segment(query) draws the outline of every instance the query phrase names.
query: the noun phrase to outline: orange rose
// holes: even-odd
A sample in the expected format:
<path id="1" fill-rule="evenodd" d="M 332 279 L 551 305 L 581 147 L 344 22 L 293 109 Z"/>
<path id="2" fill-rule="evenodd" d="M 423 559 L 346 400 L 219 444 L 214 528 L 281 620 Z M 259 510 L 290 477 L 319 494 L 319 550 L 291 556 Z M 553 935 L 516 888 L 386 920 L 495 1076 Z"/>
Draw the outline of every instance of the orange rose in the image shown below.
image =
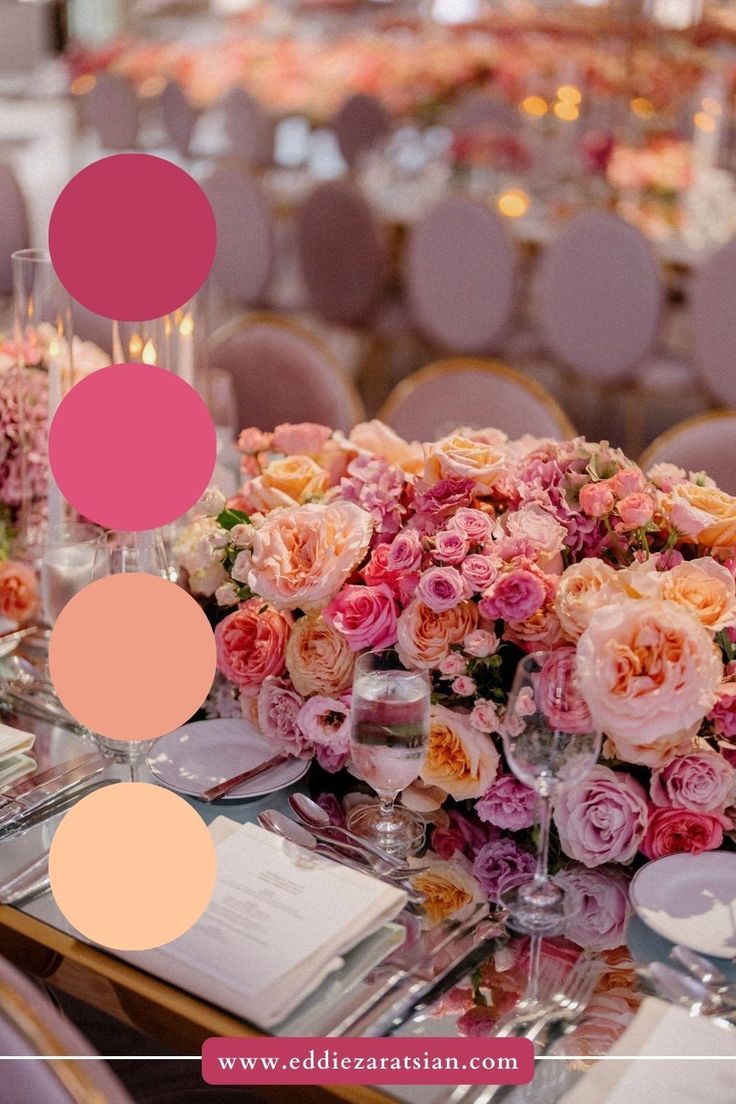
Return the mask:
<path id="1" fill-rule="evenodd" d="M 476 905 L 485 899 L 476 880 L 468 869 L 458 861 L 438 861 L 425 870 L 413 876 L 411 882 L 413 888 L 424 895 L 423 910 L 430 927 L 451 917 L 459 921 L 470 915 Z"/>
<path id="2" fill-rule="evenodd" d="M 14 622 L 22 623 L 31 621 L 40 608 L 37 578 L 33 571 L 22 563 L 7 561 L 0 566 L 0 615 Z"/>
<path id="3" fill-rule="evenodd" d="M 290 455 L 272 461 L 262 472 L 261 479 L 263 487 L 279 491 L 287 495 L 296 503 L 302 503 L 323 493 L 327 486 L 328 480 L 327 473 L 310 457 L 302 455 Z"/>

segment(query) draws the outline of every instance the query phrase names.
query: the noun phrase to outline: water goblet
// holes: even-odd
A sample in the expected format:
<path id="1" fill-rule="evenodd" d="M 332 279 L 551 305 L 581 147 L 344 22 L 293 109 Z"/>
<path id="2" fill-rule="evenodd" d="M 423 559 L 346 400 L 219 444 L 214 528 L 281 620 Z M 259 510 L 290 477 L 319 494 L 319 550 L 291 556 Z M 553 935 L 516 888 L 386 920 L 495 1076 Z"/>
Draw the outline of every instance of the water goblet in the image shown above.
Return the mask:
<path id="1" fill-rule="evenodd" d="M 517 667 L 509 700 L 503 736 L 504 751 L 509 768 L 519 780 L 534 790 L 537 796 L 539 833 L 536 866 L 533 878 L 518 879 L 502 891 L 499 901 L 507 911 L 509 926 L 526 933 L 557 934 L 564 928 L 567 914 L 564 890 L 549 874 L 549 840 L 553 800 L 562 787 L 582 779 L 594 766 L 600 752 L 601 738 L 579 689 L 575 668 L 575 653 L 568 649 L 555 651 L 530 653 L 523 658 Z"/>
<path id="2" fill-rule="evenodd" d="M 430 683 L 428 672 L 404 670 L 392 652 L 365 654 L 358 659 L 354 674 L 351 716 L 351 758 L 354 771 L 376 791 L 379 802 L 357 806 L 348 817 L 347 827 L 399 858 L 414 854 L 421 848 L 424 838 L 423 820 L 404 806 L 396 804 L 397 794 L 418 777 L 426 755 L 429 726 Z"/>
<path id="3" fill-rule="evenodd" d="M 48 544 L 41 556 L 40 578 L 43 614 L 46 624 L 52 628 L 65 605 L 94 578 L 94 566 L 100 529 L 88 523 L 77 523 L 65 528 L 59 541 Z"/>

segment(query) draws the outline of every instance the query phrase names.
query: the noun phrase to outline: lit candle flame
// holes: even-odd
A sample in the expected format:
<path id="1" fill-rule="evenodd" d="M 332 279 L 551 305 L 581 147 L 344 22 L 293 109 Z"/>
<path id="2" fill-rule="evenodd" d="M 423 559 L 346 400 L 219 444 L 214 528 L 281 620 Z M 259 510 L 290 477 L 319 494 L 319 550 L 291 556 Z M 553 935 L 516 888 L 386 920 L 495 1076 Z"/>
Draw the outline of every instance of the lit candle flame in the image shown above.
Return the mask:
<path id="1" fill-rule="evenodd" d="M 157 362 L 156 351 L 152 341 L 149 339 L 145 344 L 142 351 L 141 358 L 142 362 L 149 365 L 155 365 Z"/>
<path id="2" fill-rule="evenodd" d="M 132 361 L 136 361 L 140 360 L 143 348 L 143 341 L 139 334 L 133 333 L 129 342 L 129 355 Z"/>
<path id="3" fill-rule="evenodd" d="M 193 333 L 194 325 L 193 315 L 187 313 L 182 320 L 179 329 L 181 336 L 189 336 Z"/>

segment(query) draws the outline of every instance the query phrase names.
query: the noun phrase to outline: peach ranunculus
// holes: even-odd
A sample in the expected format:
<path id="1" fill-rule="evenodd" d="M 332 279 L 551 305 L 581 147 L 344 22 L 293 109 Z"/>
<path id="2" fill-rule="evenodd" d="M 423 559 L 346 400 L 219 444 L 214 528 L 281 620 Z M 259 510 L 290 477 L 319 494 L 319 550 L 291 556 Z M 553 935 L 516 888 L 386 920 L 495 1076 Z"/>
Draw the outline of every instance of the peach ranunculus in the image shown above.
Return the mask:
<path id="1" fill-rule="evenodd" d="M 477 605 L 470 601 L 463 601 L 449 609 L 438 612 L 434 611 L 419 598 L 415 597 L 400 614 L 397 625 L 397 649 L 402 663 L 409 668 L 430 669 L 436 667 L 448 654 L 453 644 L 460 644 L 464 637 L 476 627 L 478 618 Z"/>
<path id="2" fill-rule="evenodd" d="M 681 606 L 694 614 L 707 630 L 716 632 L 736 623 L 736 582 L 730 571 L 713 559 L 705 557 L 700 559 L 682 562 L 671 569 L 658 575 L 662 597 Z"/>
<path id="3" fill-rule="evenodd" d="M 326 696 L 336 696 L 349 687 L 352 680 L 355 657 L 345 637 L 318 613 L 310 613 L 296 620 L 286 647 L 286 666 L 296 689 L 302 695 L 318 694 Z"/>
<path id="4" fill-rule="evenodd" d="M 374 420 L 356 425 L 350 432 L 349 443 L 359 452 L 377 456 L 411 474 L 421 474 L 424 462 L 424 454 L 422 446 L 417 442 L 408 443 L 380 420 Z"/>
<path id="5" fill-rule="evenodd" d="M 468 864 L 459 859 L 447 860 L 438 860 L 411 878 L 412 888 L 424 895 L 423 912 L 429 925 L 433 926 L 451 917 L 457 921 L 462 921 L 471 915 L 477 906 L 486 900 L 479 885 L 474 878 Z"/>
<path id="6" fill-rule="evenodd" d="M 598 726 L 612 739 L 619 754 L 630 761 L 656 766 L 685 751 L 691 735 L 714 704 L 723 675 L 723 665 L 711 636 L 693 615 L 671 603 L 656 599 L 644 599 L 605 606 L 594 613 L 577 646 L 577 667 L 580 689 Z"/>
<path id="7" fill-rule="evenodd" d="M 673 526 L 702 547 L 717 549 L 730 549 L 736 547 L 736 498 L 717 488 L 701 486 L 692 481 L 676 485 L 663 504 Z"/>
<path id="8" fill-rule="evenodd" d="M 427 753 L 420 775 L 424 783 L 440 787 L 455 800 L 478 798 L 484 794 L 494 780 L 498 771 L 499 755 L 491 739 L 471 726 L 468 718 L 441 705 L 433 705 L 430 711 L 430 727 Z"/>
<path id="9" fill-rule="evenodd" d="M 602 560 L 593 557 L 571 565 L 562 573 L 555 596 L 554 606 L 565 636 L 569 640 L 575 642 L 586 629 L 592 615 L 601 605 L 606 604 L 605 587 L 615 574 L 614 568 Z"/>
<path id="10" fill-rule="evenodd" d="M 327 473 L 312 459 L 305 455 L 291 455 L 272 460 L 262 472 L 261 479 L 263 487 L 280 491 L 299 504 L 323 494 L 327 487 L 328 481 Z"/>
<path id="11" fill-rule="evenodd" d="M 13 622 L 24 623 L 32 620 L 40 606 L 37 577 L 31 569 L 22 563 L 9 560 L 0 565 L 0 615 Z"/>
<path id="12" fill-rule="evenodd" d="M 471 439 L 456 432 L 434 444 L 428 444 L 424 470 L 424 478 L 428 484 L 432 485 L 444 479 L 470 479 L 474 481 L 476 494 L 488 494 L 507 472 L 507 457 L 504 449 L 497 444 Z"/>
<path id="13" fill-rule="evenodd" d="M 292 622 L 291 616 L 266 605 L 260 598 L 252 598 L 217 624 L 215 631 L 218 670 L 230 681 L 239 686 L 242 696 L 253 697 L 258 695 L 261 685 L 267 677 L 280 675 L 284 669 L 285 649 Z"/>
<path id="14" fill-rule="evenodd" d="M 323 606 L 332 599 L 364 557 L 369 547 L 373 525 L 370 515 L 355 504 L 348 502 L 335 502 L 327 505 L 313 504 L 275 510 L 265 518 L 255 532 L 248 581 L 251 590 L 279 608 L 307 610 Z"/>

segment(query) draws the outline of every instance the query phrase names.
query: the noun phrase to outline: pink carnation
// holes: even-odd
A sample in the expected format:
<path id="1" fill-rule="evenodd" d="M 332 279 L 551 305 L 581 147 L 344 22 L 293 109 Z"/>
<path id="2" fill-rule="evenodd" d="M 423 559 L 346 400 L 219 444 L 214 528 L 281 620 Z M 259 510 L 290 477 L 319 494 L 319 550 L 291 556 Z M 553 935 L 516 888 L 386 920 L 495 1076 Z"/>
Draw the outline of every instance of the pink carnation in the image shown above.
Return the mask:
<path id="1" fill-rule="evenodd" d="M 475 803 L 475 810 L 480 820 L 511 831 L 520 831 L 533 825 L 535 817 L 535 792 L 519 781 L 511 774 L 504 774 L 497 778 L 483 796 Z"/>
<path id="2" fill-rule="evenodd" d="M 298 726 L 297 718 L 304 701 L 296 691 L 275 678 L 269 677 L 264 682 L 259 691 L 257 710 L 259 727 L 264 735 L 278 742 L 289 754 L 300 756 L 311 753 L 311 746 Z"/>
<path id="3" fill-rule="evenodd" d="M 383 584 L 376 586 L 346 585 L 333 599 L 324 611 L 323 617 L 346 638 L 352 651 L 366 649 L 383 650 L 395 643 L 397 635 L 397 621 L 396 604 L 389 586 Z"/>
<path id="4" fill-rule="evenodd" d="M 501 575 L 498 579 L 483 596 L 479 604 L 479 611 L 482 617 L 489 621 L 500 619 L 517 622 L 531 618 L 544 604 L 546 597 L 546 588 L 540 576 L 526 569 L 515 569 Z"/>
<path id="5" fill-rule="evenodd" d="M 297 724 L 305 739 L 314 745 L 318 760 L 323 768 L 334 773 L 343 768 L 349 752 L 350 714 L 348 706 L 343 700 L 316 695 L 306 701 L 300 710 L 297 719 Z"/>

